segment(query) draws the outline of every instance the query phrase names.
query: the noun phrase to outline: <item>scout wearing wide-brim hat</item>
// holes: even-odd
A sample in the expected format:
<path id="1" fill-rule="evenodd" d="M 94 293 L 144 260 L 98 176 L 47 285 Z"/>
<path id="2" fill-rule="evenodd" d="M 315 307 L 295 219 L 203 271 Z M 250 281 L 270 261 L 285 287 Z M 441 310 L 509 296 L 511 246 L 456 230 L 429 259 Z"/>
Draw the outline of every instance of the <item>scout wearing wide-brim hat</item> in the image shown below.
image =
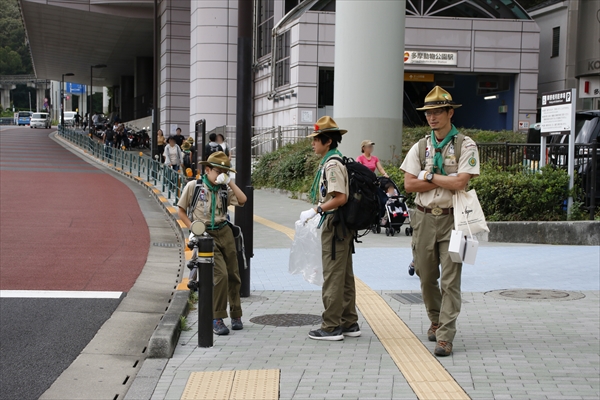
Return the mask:
<path id="1" fill-rule="evenodd" d="M 308 136 L 308 138 L 318 136 L 319 134 L 323 134 L 329 136 L 328 134 L 333 134 L 337 133 L 337 134 L 341 135 L 345 134 L 348 130 L 340 129 L 335 121 L 329 116 L 324 116 L 319 119 L 314 126 L 314 132 Z"/>
<path id="2" fill-rule="evenodd" d="M 187 152 L 191 150 L 191 146 L 190 142 L 186 141 L 185 140 L 181 147 L 182 150 Z"/>
<path id="3" fill-rule="evenodd" d="M 422 111 L 432 109 L 450 107 L 455 108 L 453 109 L 463 106 L 460 104 L 456 104 L 452 99 L 452 97 L 449 92 L 448 92 L 439 86 L 435 86 L 427 95 L 425 98 L 424 106 L 415 110 Z"/>
<path id="4" fill-rule="evenodd" d="M 231 168 L 231 164 L 229 159 L 223 151 L 218 151 L 211 154 L 206 161 L 201 161 L 200 164 L 208 166 L 213 168 L 217 168 L 233 172 L 235 173 L 236 171 L 235 169 Z"/>

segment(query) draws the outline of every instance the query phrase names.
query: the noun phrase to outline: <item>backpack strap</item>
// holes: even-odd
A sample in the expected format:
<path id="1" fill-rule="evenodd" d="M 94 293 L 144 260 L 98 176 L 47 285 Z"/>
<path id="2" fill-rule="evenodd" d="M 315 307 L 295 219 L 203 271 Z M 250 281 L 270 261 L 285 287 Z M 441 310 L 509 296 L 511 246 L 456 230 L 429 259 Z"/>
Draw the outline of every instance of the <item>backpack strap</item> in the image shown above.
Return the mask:
<path id="1" fill-rule="evenodd" d="M 422 170 L 425 170 L 426 164 L 426 155 L 427 137 L 423 137 L 425 138 L 420 139 L 418 143 L 418 152 Z M 462 146 L 465 138 L 464 134 L 458 133 L 453 139 L 454 146 L 455 150 L 455 155 L 458 164 L 460 159 Z"/>
<path id="2" fill-rule="evenodd" d="M 191 205 L 189 206 L 187 214 L 190 221 L 193 221 L 193 212 L 195 209 L 199 199 L 201 190 L 203 186 L 202 180 L 201 179 L 197 179 L 193 194 L 192 201 Z"/>

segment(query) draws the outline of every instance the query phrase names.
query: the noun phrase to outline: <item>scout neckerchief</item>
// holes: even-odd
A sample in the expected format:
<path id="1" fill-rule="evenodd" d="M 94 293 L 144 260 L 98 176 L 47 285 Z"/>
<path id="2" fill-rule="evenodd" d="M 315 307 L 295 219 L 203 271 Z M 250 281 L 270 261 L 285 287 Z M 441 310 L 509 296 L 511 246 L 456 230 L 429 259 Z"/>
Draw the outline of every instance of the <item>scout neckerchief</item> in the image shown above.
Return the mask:
<path id="1" fill-rule="evenodd" d="M 336 148 L 328 151 L 321 161 L 315 178 L 311 187 L 310 196 L 312 202 L 314 205 L 317 201 L 319 192 L 319 184 L 321 179 L 322 171 L 322 167 L 330 156 L 337 155 L 342 156 L 341 152 Z"/>
<path id="2" fill-rule="evenodd" d="M 443 149 L 459 132 L 452 123 L 452 128 L 450 131 L 442 141 L 439 145 L 438 143 L 433 130 L 431 132 L 431 138 L 435 153 L 433 161 L 433 170 L 434 174 L 438 169 L 443 175 L 447 175 L 443 167 L 443 163 L 444 161 L 442 153 Z"/>
<path id="3" fill-rule="evenodd" d="M 213 185 L 208 179 L 206 174 L 202 177 L 203 182 L 209 190 L 211 195 L 211 227 L 215 227 L 216 200 L 216 194 L 218 193 L 219 189 L 219 185 Z"/>

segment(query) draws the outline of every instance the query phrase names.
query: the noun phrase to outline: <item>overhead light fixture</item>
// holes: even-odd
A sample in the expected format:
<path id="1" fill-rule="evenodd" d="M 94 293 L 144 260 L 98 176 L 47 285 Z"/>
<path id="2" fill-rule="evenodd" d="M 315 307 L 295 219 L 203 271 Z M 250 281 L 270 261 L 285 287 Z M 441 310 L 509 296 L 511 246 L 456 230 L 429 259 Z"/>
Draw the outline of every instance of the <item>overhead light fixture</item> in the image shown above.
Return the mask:
<path id="1" fill-rule="evenodd" d="M 485 95 L 484 100 L 490 100 L 497 99 L 500 97 L 497 95 L 492 95 L 488 96 L 486 96 Z"/>

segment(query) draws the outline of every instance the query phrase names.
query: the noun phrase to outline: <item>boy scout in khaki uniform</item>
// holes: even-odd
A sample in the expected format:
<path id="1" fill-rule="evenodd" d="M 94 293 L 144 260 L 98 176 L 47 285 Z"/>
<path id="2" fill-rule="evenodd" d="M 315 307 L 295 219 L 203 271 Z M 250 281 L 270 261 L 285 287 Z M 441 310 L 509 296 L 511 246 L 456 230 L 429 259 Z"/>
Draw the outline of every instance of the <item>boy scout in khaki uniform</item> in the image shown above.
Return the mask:
<path id="1" fill-rule="evenodd" d="M 356 295 L 352 261 L 353 239 L 353 231 L 343 229 L 334 225 L 334 211 L 345 204 L 349 193 L 347 168 L 340 162 L 330 157 L 343 157 L 337 148 L 342 135 L 348 131 L 340 129 L 331 117 L 325 116 L 318 120 L 311 135 L 313 151 L 322 157 L 311 191 L 313 202 L 318 201 L 318 206 L 301 213 L 300 220 L 306 221 L 320 214 L 323 274 L 322 300 L 325 309 L 322 315 L 323 322 L 320 329 L 309 331 L 310 339 L 332 341 L 343 340 L 344 336 L 357 337 L 361 335 L 356 308 Z"/>
<path id="2" fill-rule="evenodd" d="M 454 263 L 450 258 L 448 250 L 451 231 L 454 227 L 454 221 L 452 196 L 454 191 L 465 189 L 470 179 L 479 175 L 479 157 L 477 147 L 474 141 L 468 137 L 457 139 L 458 131 L 451 122 L 455 108 L 462 106 L 453 102 L 450 94 L 437 85 L 425 98 L 424 107 L 416 109 L 424 111 L 432 131 L 427 138 L 424 156 L 425 160 L 421 160 L 418 142 L 411 148 L 400 168 L 405 172 L 405 188 L 407 192 L 416 192 L 416 211 L 411 223 L 414 230 L 412 242 L 413 254 L 416 272 L 421 281 L 422 295 L 431 325 L 428 331 L 428 340 L 437 342 L 434 352 L 437 356 L 449 356 L 452 352 L 452 343 L 456 333 L 456 322 L 461 306 L 461 294 L 460 290 L 462 263 Z M 454 145 L 461 141 L 460 159 L 456 159 L 457 150 Z M 440 275 L 439 265 L 441 265 L 441 292 L 438 283 Z"/>
<path id="3" fill-rule="evenodd" d="M 236 247 L 232 231 L 227 220 L 227 209 L 228 205 L 241 206 L 245 204 L 247 197 L 228 175 L 229 171 L 236 172 L 231 167 L 230 159 L 222 152 L 215 152 L 209 156 L 207 161 L 200 162 L 205 168 L 205 173 L 202 178 L 202 188 L 197 192 L 198 198 L 195 208 L 192 212 L 194 222 L 198 220 L 203 222 L 206 226 L 206 231 L 214 240 L 214 284 L 213 305 L 214 309 L 213 332 L 218 335 L 227 335 L 229 330 L 222 320 L 228 316 L 227 309 L 227 300 L 229 300 L 231 322 L 233 330 L 242 330 L 243 326 L 241 319 L 242 313 L 240 297 L 241 280 L 239 274 Z M 193 203 L 193 197 L 197 183 L 195 180 L 188 183 L 184 188 L 178 204 L 178 215 L 188 228 L 192 225 L 186 211 Z"/>

